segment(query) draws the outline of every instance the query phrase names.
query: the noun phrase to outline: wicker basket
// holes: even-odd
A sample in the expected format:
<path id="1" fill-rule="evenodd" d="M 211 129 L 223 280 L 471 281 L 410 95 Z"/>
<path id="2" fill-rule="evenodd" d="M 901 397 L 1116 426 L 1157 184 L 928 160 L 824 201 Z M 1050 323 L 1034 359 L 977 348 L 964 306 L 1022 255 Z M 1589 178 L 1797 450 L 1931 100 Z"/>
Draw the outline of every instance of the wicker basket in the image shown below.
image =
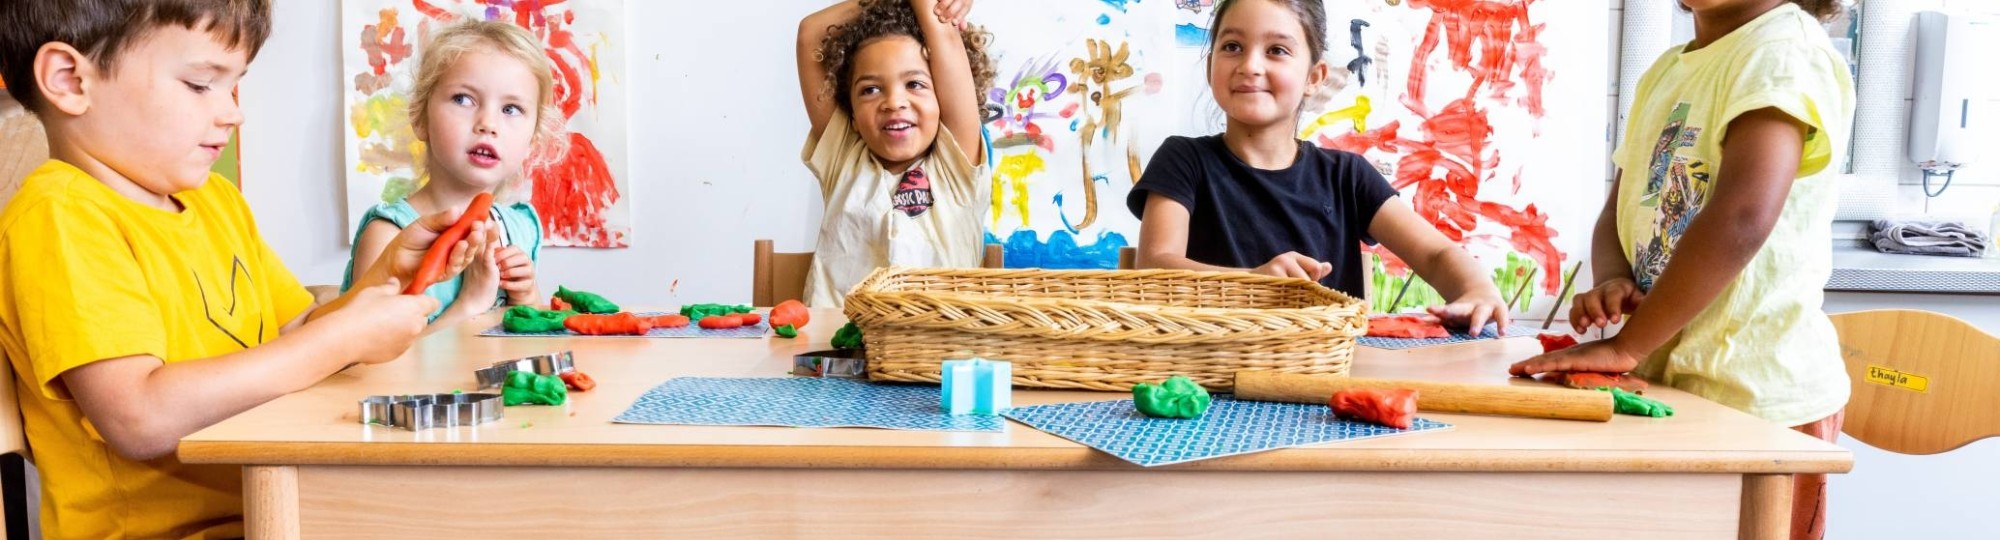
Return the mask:
<path id="1" fill-rule="evenodd" d="M 845 314 L 863 330 L 870 380 L 938 383 L 942 360 L 975 357 L 1011 361 L 1015 386 L 1125 392 L 1138 382 L 1159 382 L 1172 375 L 1184 375 L 1212 390 L 1229 390 L 1236 371 L 1255 370 L 1346 375 L 1357 337 L 1365 330 L 1365 306 L 1355 299 L 1306 280 L 1245 274 L 1162 270 L 1118 271 L 1093 270 L 889 268 L 878 270 L 854 288 L 845 301 Z"/>

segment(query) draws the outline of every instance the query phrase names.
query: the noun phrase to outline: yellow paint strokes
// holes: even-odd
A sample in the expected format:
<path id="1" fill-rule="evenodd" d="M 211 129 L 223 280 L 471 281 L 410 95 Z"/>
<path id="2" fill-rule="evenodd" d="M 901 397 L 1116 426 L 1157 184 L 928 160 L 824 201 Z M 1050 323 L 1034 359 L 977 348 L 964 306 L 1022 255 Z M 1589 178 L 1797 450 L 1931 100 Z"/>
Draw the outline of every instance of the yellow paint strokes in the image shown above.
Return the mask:
<path id="1" fill-rule="evenodd" d="M 1345 108 L 1328 112 L 1320 116 L 1301 130 L 1299 138 L 1309 138 L 1323 129 L 1343 121 L 1351 121 L 1355 133 L 1364 133 L 1367 129 L 1367 117 L 1372 111 L 1370 98 L 1364 95 L 1356 97 L 1354 104 Z"/>
<path id="2" fill-rule="evenodd" d="M 391 8 L 384 8 L 378 14 L 378 22 L 375 27 L 376 31 L 375 41 L 386 41 L 394 30 L 398 28 L 398 15 L 395 9 Z"/>
<path id="3" fill-rule="evenodd" d="M 1046 162 L 1038 152 L 1031 151 L 1002 156 L 995 169 L 996 187 L 994 201 L 994 219 L 997 227 L 1001 205 L 998 183 L 1004 179 L 1011 188 L 1013 195 L 1009 199 L 1018 213 L 1023 227 L 1028 226 L 1030 217 L 1029 192 L 1029 181 L 1032 176 L 1046 171 Z"/>
<path id="4" fill-rule="evenodd" d="M 410 123 L 406 97 L 386 94 L 369 97 L 350 106 L 349 117 L 350 126 L 361 141 L 360 154 L 356 164 L 356 172 L 383 174 L 410 169 L 424 157 L 424 146 L 416 137 Z"/>
<path id="5" fill-rule="evenodd" d="M 601 72 L 599 68 L 599 53 L 598 49 L 600 44 L 608 40 L 608 36 L 603 34 L 599 34 L 599 40 L 591 44 L 588 63 L 588 68 L 590 73 L 591 87 L 590 97 L 594 103 L 599 94 L 598 87 L 601 76 Z"/>

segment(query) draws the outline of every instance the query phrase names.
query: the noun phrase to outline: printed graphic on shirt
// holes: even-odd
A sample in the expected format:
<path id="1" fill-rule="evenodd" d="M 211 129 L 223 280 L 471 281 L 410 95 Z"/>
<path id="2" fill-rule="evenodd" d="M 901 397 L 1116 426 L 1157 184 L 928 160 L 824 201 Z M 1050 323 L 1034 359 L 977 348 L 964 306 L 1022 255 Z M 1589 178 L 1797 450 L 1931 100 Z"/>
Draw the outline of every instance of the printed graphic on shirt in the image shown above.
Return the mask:
<path id="1" fill-rule="evenodd" d="M 1652 237 L 1646 244 L 1639 246 L 1633 260 L 1635 278 L 1641 290 L 1650 290 L 1655 280 L 1664 270 L 1680 237 L 1704 204 L 1709 190 L 1711 177 L 1706 163 L 1679 155 L 1680 148 L 1694 147 L 1703 128 L 1686 126 L 1690 104 L 1680 103 L 1675 106 L 1650 156 L 1647 184 L 1641 195 L 1640 206 L 1653 209 L 1655 219 Z"/>
<path id="2" fill-rule="evenodd" d="M 927 176 L 920 167 L 913 167 L 904 174 L 892 196 L 892 202 L 895 210 L 902 212 L 913 218 L 922 214 L 930 208 L 933 202 L 931 184 Z"/>
<path id="3" fill-rule="evenodd" d="M 257 306 L 250 306 L 243 303 L 253 297 L 246 292 L 254 288 L 254 282 L 246 266 L 239 257 L 233 257 L 226 279 L 218 279 L 212 275 L 206 280 L 200 271 L 193 272 L 203 303 L 204 311 L 208 321 L 217 329 L 245 348 L 264 342 L 265 329 L 262 315 Z"/>

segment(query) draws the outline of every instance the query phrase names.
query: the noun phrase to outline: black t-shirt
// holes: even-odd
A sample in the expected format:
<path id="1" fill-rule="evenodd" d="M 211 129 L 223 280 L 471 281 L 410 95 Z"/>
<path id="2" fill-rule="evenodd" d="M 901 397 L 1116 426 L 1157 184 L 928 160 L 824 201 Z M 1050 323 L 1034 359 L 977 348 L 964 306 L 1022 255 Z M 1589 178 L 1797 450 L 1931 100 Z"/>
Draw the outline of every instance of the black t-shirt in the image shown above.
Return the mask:
<path id="1" fill-rule="evenodd" d="M 1251 167 L 1228 150 L 1219 134 L 1200 138 L 1169 137 L 1158 150 L 1127 199 L 1129 209 L 1141 219 L 1150 193 L 1157 193 L 1186 207 L 1190 214 L 1186 257 L 1205 264 L 1253 269 L 1288 251 L 1293 251 L 1332 264 L 1332 271 L 1320 283 L 1356 298 L 1363 297 L 1361 242 L 1375 243 L 1367 230 L 1379 207 L 1398 192 L 1361 156 L 1344 151 L 1324 149 L 1300 141 L 1300 155 L 1287 170 L 1262 170 Z"/>

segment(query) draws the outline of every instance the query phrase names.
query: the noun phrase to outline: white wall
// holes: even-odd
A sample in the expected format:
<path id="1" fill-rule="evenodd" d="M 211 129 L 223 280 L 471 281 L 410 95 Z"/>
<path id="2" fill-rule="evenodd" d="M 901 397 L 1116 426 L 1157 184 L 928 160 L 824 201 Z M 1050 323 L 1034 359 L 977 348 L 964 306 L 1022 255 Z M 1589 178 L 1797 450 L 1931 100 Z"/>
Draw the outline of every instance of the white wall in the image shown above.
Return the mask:
<path id="1" fill-rule="evenodd" d="M 537 271 L 545 292 L 559 284 L 592 290 L 631 305 L 670 307 L 684 302 L 748 302 L 751 241 L 770 237 L 780 251 L 808 251 L 821 216 L 818 190 L 798 158 L 807 127 L 796 84 L 792 42 L 798 20 L 825 3 L 813 0 L 705 3 L 706 18 L 689 22 L 684 3 L 628 1 L 628 24 L 638 29 L 658 21 L 662 30 L 632 32 L 625 80 L 605 80 L 605 84 L 630 84 L 631 193 L 635 234 L 629 250 L 556 249 L 545 251 Z M 267 240 L 305 284 L 338 284 L 349 256 L 339 133 L 346 127 L 343 109 L 327 105 L 340 102 L 339 1 L 296 0 L 277 3 L 274 31 L 240 88 L 247 121 L 242 132 L 244 189 Z M 701 58 L 699 67 L 675 66 L 689 58 Z M 678 297 L 669 293 L 678 279 Z"/>

